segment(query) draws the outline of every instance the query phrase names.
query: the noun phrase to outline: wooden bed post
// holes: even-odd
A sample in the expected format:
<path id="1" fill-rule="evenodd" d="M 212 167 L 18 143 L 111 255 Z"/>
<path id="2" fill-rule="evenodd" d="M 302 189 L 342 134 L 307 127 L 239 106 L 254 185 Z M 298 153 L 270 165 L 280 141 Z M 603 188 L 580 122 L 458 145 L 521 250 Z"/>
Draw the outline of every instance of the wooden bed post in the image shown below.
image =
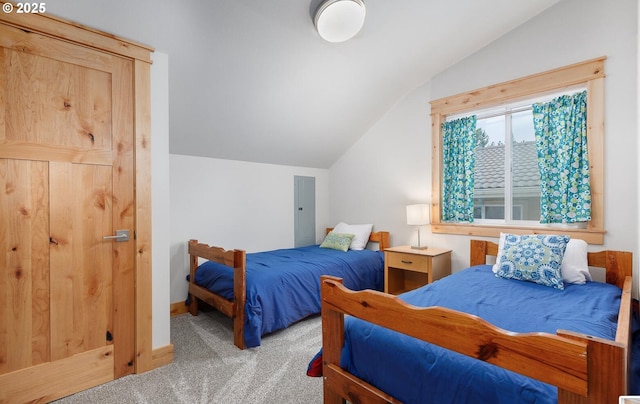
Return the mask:
<path id="1" fill-rule="evenodd" d="M 332 390 L 326 375 L 331 372 L 330 367 L 335 366 L 339 368 L 341 351 L 344 344 L 344 314 L 338 311 L 332 310 L 330 305 L 322 298 L 322 304 L 321 313 L 323 328 L 322 339 L 323 361 L 322 365 L 324 378 L 323 388 L 324 392 L 324 404 L 344 404 L 346 401 L 338 394 Z M 321 276 L 321 296 L 325 295 L 324 289 L 331 287 L 324 283 L 325 279 L 331 279 L 342 284 L 342 279 L 329 276 Z"/>
<path id="2" fill-rule="evenodd" d="M 390 236 L 389 232 L 383 231 L 377 233 L 379 233 L 379 242 L 378 240 L 379 246 L 379 250 L 382 251 L 390 247 Z"/>
<path id="3" fill-rule="evenodd" d="M 587 343 L 588 361 L 588 397 L 583 396 L 558 388 L 558 404 L 587 404 L 618 403 L 619 397 L 627 393 L 627 366 L 621 365 L 626 363 L 627 348 L 622 344 L 594 337 L 590 337 L 567 331 L 558 331 L 558 335 Z"/>
<path id="4" fill-rule="evenodd" d="M 498 246 L 493 243 L 481 240 L 470 240 L 470 266 L 485 265 L 487 260 L 487 255 L 496 256 L 497 254 Z"/>
<path id="5" fill-rule="evenodd" d="M 196 271 L 198 267 L 198 257 L 195 255 L 190 255 L 190 278 L 189 282 L 194 284 L 195 280 Z M 194 316 L 198 316 L 198 298 L 189 291 L 189 313 Z M 190 239 L 188 245 L 188 251 L 192 245 L 197 245 L 198 241 L 194 239 Z"/>
<path id="6" fill-rule="evenodd" d="M 234 310 L 235 314 L 234 323 L 234 343 L 238 348 L 242 349 L 246 348 L 244 337 L 245 307 L 246 297 L 246 254 L 244 250 L 234 250 L 234 260 L 235 264 L 234 269 Z"/>

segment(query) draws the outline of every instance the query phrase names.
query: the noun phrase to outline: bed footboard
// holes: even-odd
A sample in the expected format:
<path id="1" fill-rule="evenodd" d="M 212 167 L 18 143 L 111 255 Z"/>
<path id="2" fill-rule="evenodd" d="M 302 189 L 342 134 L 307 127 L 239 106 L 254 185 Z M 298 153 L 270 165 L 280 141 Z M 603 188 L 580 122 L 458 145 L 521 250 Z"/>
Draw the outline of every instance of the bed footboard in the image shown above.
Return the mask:
<path id="1" fill-rule="evenodd" d="M 246 291 L 246 254 L 244 250 L 228 250 L 200 243 L 196 240 L 189 240 L 188 249 L 190 259 L 189 295 L 190 299 L 189 312 L 194 316 L 198 314 L 198 300 L 202 300 L 232 319 L 234 324 L 234 344 L 241 349 L 245 349 L 244 330 Z M 195 279 L 199 264 L 199 258 L 216 262 L 234 268 L 234 301 L 228 300 L 196 284 Z"/>
<path id="2" fill-rule="evenodd" d="M 394 398 L 350 374 L 339 367 L 341 350 L 344 344 L 344 315 L 348 314 L 378 325 L 395 330 L 414 337 L 559 387 L 559 403 L 594 403 L 617 402 L 618 397 L 626 392 L 626 357 L 628 344 L 589 337 L 575 333 L 563 332 L 559 335 L 544 333 L 518 334 L 504 331 L 475 316 L 440 307 L 417 308 L 407 304 L 395 296 L 373 291 L 351 291 L 343 286 L 340 278 L 322 277 L 323 367 L 325 403 L 359 402 L 395 402 Z"/>

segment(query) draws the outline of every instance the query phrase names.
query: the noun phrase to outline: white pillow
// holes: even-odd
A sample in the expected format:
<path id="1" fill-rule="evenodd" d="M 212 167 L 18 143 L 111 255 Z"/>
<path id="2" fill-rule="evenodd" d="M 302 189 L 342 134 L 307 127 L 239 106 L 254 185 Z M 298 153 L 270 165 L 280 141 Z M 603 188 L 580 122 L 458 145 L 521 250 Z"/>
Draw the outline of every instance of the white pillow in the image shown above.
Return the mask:
<path id="1" fill-rule="evenodd" d="M 587 281 L 592 281 L 588 266 L 587 253 L 587 244 L 584 240 L 578 239 L 571 239 L 567 245 L 561 266 L 561 271 L 564 282 L 579 284 L 583 284 Z"/>
<path id="2" fill-rule="evenodd" d="M 592 281 L 591 275 L 589 271 L 587 257 L 587 244 L 584 240 L 571 238 L 568 243 L 561 264 L 561 274 L 564 282 L 578 284 L 583 284 L 587 281 Z M 503 249 L 505 233 L 501 233 L 500 236 L 498 251 L 496 262 L 492 269 L 494 273 L 498 272 L 501 257 L 503 253 Z"/>
<path id="3" fill-rule="evenodd" d="M 332 230 L 333 231 L 337 233 L 345 233 L 348 229 L 349 225 L 343 222 L 341 222 L 334 226 Z"/>
<path id="4" fill-rule="evenodd" d="M 496 261 L 492 268 L 493 273 L 498 273 L 499 270 L 500 258 L 503 254 L 504 247 L 505 233 L 501 232 L 500 235 L 499 241 L 498 250 L 496 257 Z"/>
<path id="5" fill-rule="evenodd" d="M 366 224 L 350 225 L 343 222 L 339 222 L 333 229 L 334 232 L 339 233 L 354 234 L 354 237 L 350 245 L 350 249 L 355 250 L 363 250 L 366 246 L 368 242 L 373 225 L 371 224 Z"/>

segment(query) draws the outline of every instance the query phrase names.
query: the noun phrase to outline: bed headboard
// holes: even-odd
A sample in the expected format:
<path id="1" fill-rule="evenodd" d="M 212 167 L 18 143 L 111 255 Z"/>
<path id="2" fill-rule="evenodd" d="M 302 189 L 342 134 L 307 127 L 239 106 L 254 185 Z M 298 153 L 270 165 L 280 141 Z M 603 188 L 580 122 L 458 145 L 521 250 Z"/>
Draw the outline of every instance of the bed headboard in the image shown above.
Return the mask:
<path id="1" fill-rule="evenodd" d="M 371 232 L 368 241 L 378 243 L 379 249 L 380 251 L 384 251 L 386 249 L 390 246 L 390 233 L 387 231 L 378 231 L 376 232 Z M 325 234 L 328 234 L 334 228 L 327 227 Z"/>
<path id="2" fill-rule="evenodd" d="M 606 270 L 606 282 L 617 286 L 623 288 L 626 276 L 632 277 L 632 253 L 624 251 L 604 250 L 597 252 L 588 252 L 587 256 L 589 266 L 603 268 Z M 494 242 L 481 240 L 471 240 L 470 251 L 470 266 L 487 264 L 487 256 L 497 256 L 498 252 L 498 244 Z"/>

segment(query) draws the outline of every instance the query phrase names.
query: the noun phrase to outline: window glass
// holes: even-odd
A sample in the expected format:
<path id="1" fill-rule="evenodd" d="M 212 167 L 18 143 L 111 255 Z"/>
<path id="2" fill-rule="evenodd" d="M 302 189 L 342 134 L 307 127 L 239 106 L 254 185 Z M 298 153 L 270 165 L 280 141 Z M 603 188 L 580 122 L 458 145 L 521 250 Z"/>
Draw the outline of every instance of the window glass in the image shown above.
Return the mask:
<path id="1" fill-rule="evenodd" d="M 530 109 L 508 113 L 491 114 L 487 117 L 478 116 L 476 134 L 477 138 L 474 198 L 474 219 L 479 224 L 485 219 L 493 220 L 498 219 L 508 222 L 517 221 L 538 221 L 540 216 L 540 183 L 532 113 Z M 505 216 L 505 212 L 511 212 L 510 216 Z M 512 209 L 505 209 L 510 205 Z"/>

